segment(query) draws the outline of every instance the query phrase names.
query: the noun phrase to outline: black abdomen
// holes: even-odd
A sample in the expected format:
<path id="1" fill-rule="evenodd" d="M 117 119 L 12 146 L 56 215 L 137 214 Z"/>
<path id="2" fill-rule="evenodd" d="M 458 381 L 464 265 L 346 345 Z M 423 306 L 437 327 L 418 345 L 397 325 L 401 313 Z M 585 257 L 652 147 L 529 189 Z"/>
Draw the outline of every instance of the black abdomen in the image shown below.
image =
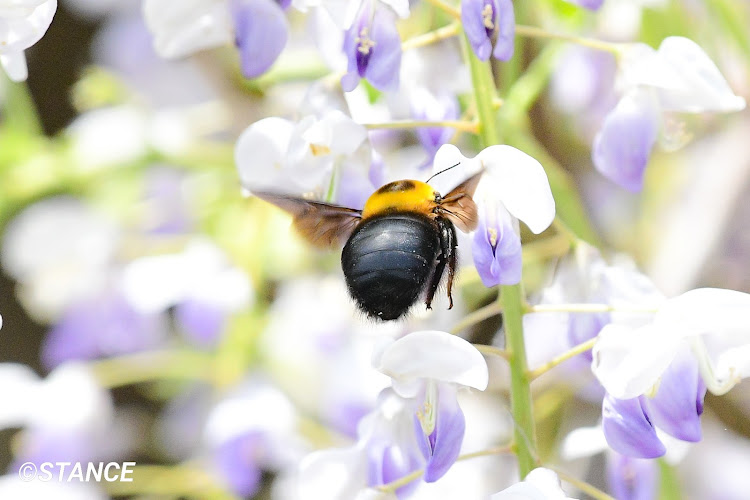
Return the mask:
<path id="1" fill-rule="evenodd" d="M 399 318 L 416 302 L 435 269 L 435 264 L 440 252 L 439 230 L 434 221 L 424 215 L 413 213 L 400 213 L 380 216 L 363 221 L 352 234 L 342 251 L 342 267 L 350 293 L 362 310 L 372 317 L 388 320 Z"/>

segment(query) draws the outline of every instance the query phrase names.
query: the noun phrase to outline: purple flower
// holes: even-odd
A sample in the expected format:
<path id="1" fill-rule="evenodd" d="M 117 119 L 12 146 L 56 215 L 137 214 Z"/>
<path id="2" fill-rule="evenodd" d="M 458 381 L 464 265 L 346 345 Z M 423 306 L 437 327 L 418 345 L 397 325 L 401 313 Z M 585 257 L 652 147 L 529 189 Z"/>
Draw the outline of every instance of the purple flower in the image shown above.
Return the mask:
<path id="1" fill-rule="evenodd" d="M 496 59 L 507 61 L 514 55 L 515 18 L 512 0 L 461 0 L 461 17 L 465 33 L 475 53 L 480 60 L 485 61 L 489 59 L 491 53 Z M 496 36 L 493 51 L 492 39 Z"/>
<path id="2" fill-rule="evenodd" d="M 472 253 L 474 262 L 483 284 L 488 287 L 495 286 L 499 284 L 508 285 L 520 282 L 522 264 L 521 243 L 520 238 L 514 229 L 509 215 L 504 207 L 499 207 L 494 211 L 488 207 L 484 214 L 480 214 L 478 227 L 473 236 Z"/>
<path id="3" fill-rule="evenodd" d="M 82 302 L 71 307 L 49 333 L 42 348 L 42 359 L 45 366 L 52 369 L 65 361 L 92 359 L 147 350 L 159 346 L 163 337 L 163 325 L 161 317 L 157 314 L 137 312 L 120 294 L 112 293 Z"/>
<path id="4" fill-rule="evenodd" d="M 416 120 L 425 120 L 434 121 L 458 119 L 460 108 L 455 96 L 445 94 L 436 96 L 425 90 L 412 93 L 412 114 Z M 417 128 L 416 133 L 421 145 L 428 154 L 428 158 L 424 166 L 431 165 L 437 150 L 449 141 L 455 132 L 451 127 L 428 127 L 426 128 Z"/>
<path id="5" fill-rule="evenodd" d="M 414 420 L 418 444 L 426 463 L 424 479 L 427 482 L 434 482 L 441 478 L 455 462 L 459 454 L 465 431 L 465 419 L 462 411 L 458 404 L 455 387 L 447 385 L 441 385 L 437 390 L 437 415 L 435 421 L 434 429 L 427 435 L 423 432 L 422 421 L 419 417 L 419 412 L 415 415 Z M 424 401 L 423 405 L 433 403 Z"/>
<path id="6" fill-rule="evenodd" d="M 387 8 L 381 5 L 374 0 L 365 0 L 362 4 L 358 13 L 351 27 L 345 32 L 343 49 L 348 59 L 348 65 L 347 74 L 342 77 L 341 84 L 344 91 L 348 92 L 354 89 L 361 78 L 365 78 L 377 89 L 383 91 L 392 91 L 398 89 L 401 58 L 401 41 L 395 25 L 395 15 Z"/>
<path id="7" fill-rule="evenodd" d="M 239 435 L 223 443 L 213 451 L 213 460 L 219 474 L 233 493 L 241 498 L 252 497 L 259 489 L 262 474 L 259 466 L 257 457 L 263 453 L 264 443 L 264 437 L 261 432 L 257 432 Z"/>
<path id="8" fill-rule="evenodd" d="M 577 5 L 586 8 L 590 10 L 596 10 L 600 8 L 604 1 L 605 0 L 565 0 L 569 3 Z"/>
<path id="9" fill-rule="evenodd" d="M 656 462 L 652 460 L 633 458 L 615 453 L 611 453 L 607 461 L 607 479 L 614 497 L 620 500 L 653 500 L 657 498 L 658 466 Z"/>
<path id="10" fill-rule="evenodd" d="M 175 317 L 178 323 L 181 327 L 187 339 L 193 343 L 202 347 L 214 347 L 219 340 L 224 329 L 228 313 L 217 305 L 210 302 L 190 298 L 176 305 L 175 310 Z"/>
<path id="11" fill-rule="evenodd" d="M 282 9 L 284 2 L 278 3 L 272 0 L 234 0 L 231 5 L 235 28 L 235 43 L 240 52 L 242 74 L 247 78 L 255 78 L 266 72 L 280 55 L 287 41 L 288 35 L 288 25 Z"/>
<path id="12" fill-rule="evenodd" d="M 682 441 L 699 442 L 702 436 L 700 421 L 706 388 L 700 376 L 696 361 L 686 352 L 678 354 L 662 376 L 657 393 L 652 397 L 642 395 L 632 399 L 622 400 L 607 394 L 603 403 L 603 428 L 608 444 L 617 452 L 634 458 L 654 458 L 664 455 L 666 449 L 656 433 L 656 428 Z"/>
<path id="13" fill-rule="evenodd" d="M 676 357 L 661 377 L 657 394 L 652 398 L 646 398 L 650 418 L 653 424 L 668 434 L 683 441 L 696 442 L 700 441 L 702 437 L 700 418 L 703 411 L 703 402 L 706 392 L 706 387 L 700 375 L 697 362 L 687 353 L 682 353 Z"/>
<path id="14" fill-rule="evenodd" d="M 656 102 L 652 94 L 645 91 L 636 90 L 625 95 L 611 112 L 607 116 L 601 129 L 594 139 L 592 158 L 595 166 L 600 173 L 622 187 L 633 192 L 639 192 L 643 186 L 644 171 L 652 149 L 657 139 L 660 126 L 660 113 Z"/>

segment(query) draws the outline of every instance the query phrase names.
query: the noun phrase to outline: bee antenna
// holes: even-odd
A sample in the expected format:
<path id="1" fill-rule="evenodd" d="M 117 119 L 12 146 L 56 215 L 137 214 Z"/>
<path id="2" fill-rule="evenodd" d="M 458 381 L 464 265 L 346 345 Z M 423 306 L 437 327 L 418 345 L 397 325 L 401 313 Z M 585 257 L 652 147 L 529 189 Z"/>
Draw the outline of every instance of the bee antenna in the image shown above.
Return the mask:
<path id="1" fill-rule="evenodd" d="M 438 175 L 439 175 L 447 171 L 460 165 L 460 162 L 459 162 L 454 165 L 450 167 L 448 167 L 434 174 L 425 181 L 427 183 L 429 183 L 429 181 Z"/>

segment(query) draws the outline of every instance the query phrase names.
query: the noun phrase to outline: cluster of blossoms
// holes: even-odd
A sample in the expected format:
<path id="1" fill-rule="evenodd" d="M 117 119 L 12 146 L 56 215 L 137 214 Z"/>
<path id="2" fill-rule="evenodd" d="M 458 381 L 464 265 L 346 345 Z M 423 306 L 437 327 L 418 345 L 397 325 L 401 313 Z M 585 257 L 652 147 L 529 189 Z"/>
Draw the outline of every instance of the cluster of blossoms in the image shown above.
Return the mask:
<path id="1" fill-rule="evenodd" d="M 50 326 L 41 348 L 41 361 L 50 374 L 42 381 L 24 364 L 0 363 L 0 396 L 19 403 L 0 413 L 0 428 L 23 428 L 13 463 L 124 458 L 139 451 L 144 421 L 138 416 L 121 417 L 107 387 L 172 378 L 191 380 L 177 390 L 167 384 L 148 395 L 165 399 L 155 429 L 160 451 L 188 474 L 207 476 L 208 490 L 249 498 L 265 487 L 264 472 L 274 473 L 272 498 L 346 500 L 456 498 L 443 484 L 475 485 L 477 498 L 569 500 L 560 478 L 580 487 L 537 448 L 530 384 L 552 369 L 575 397 L 601 408 L 590 427 L 566 428 L 560 458 L 572 460 L 606 451 L 608 483 L 618 499 L 655 498 L 659 456 L 675 464 L 685 458 L 687 444 L 702 441 L 705 394 L 724 395 L 750 373 L 750 294 L 721 288 L 698 288 L 668 297 L 628 259 L 606 259 L 578 233 L 577 192 L 528 130 L 506 135 L 515 146 L 501 144 L 498 126 L 523 129 L 524 119 L 503 117 L 503 108 L 528 110 L 539 91 L 528 90 L 553 71 L 553 65 L 497 98 L 493 70 L 505 71 L 504 62 L 527 56 L 515 46 L 520 35 L 577 40 L 516 22 L 524 13 L 510 0 L 413 1 L 401 0 L 196 0 L 184 1 L 144 0 L 134 15 L 157 55 L 170 61 L 226 47 L 233 65 L 262 92 L 299 60 L 284 61 L 287 54 L 316 44 L 324 70 L 300 96 L 282 98 L 284 113 L 269 117 L 259 104 L 231 149 L 235 170 L 202 166 L 194 177 L 160 165 L 146 169 L 136 197 L 137 213 L 116 221 L 77 199 L 60 195 L 28 205 L 3 229 L 2 266 L 16 282 L 19 300 L 34 319 Z M 276 214 L 256 200 L 244 205 L 238 197 L 273 193 L 361 211 L 374 191 L 393 180 L 427 179 L 438 200 L 479 172 L 481 177 L 471 197 L 476 206 L 476 227 L 458 237 L 461 294 L 453 311 L 415 311 L 403 322 L 367 324 L 357 317 L 339 276 L 295 276 L 281 247 L 295 244 L 271 227 Z M 609 94 L 589 138 L 592 164 L 601 174 L 629 192 L 643 190 L 645 168 L 658 141 L 671 150 L 685 143 L 671 113 L 736 112 L 746 107 L 707 54 L 689 38 L 669 36 L 655 49 L 641 43 L 578 42 L 603 49 L 613 75 L 610 82 L 588 83 L 592 95 Z M 113 174 L 120 168 L 153 161 L 180 164 L 213 132 L 227 133 L 227 108 L 152 109 L 126 104 L 84 114 L 66 130 L 66 152 L 83 172 Z M 55 0 L 0 0 L 0 62 L 12 81 L 27 79 L 24 51 L 45 35 L 56 9 Z M 438 9 L 450 22 L 425 35 L 402 37 L 417 9 Z M 556 263 L 550 285 L 525 278 L 533 256 L 525 242 L 543 249 L 540 261 Z M 191 212 L 188 179 L 208 186 L 200 197 L 210 213 L 201 227 Z M 492 326 L 486 345 L 455 333 L 502 313 L 502 324 Z M 214 232 L 250 254 L 240 267 L 207 233 Z M 570 0 L 565 8 L 594 16 L 604 0 Z M 492 472 L 461 470 L 464 459 L 492 458 Z M 433 41 L 442 43 L 436 59 L 413 55 Z M 509 390 L 509 410 L 484 403 Z M 293 26 L 305 20 L 311 29 L 300 39 Z M 255 236 L 235 230 L 247 216 Z M 75 492 L 82 498 L 100 498 L 94 487 Z M 470 307 L 462 328 L 446 328 Z M 515 453 L 519 460 L 502 464 L 503 475 L 498 455 Z M 124 80 L 136 73 L 137 60 L 122 71 Z M 111 149 L 110 130 L 117 130 L 121 140 Z M 503 429 L 475 431 L 491 421 Z M 463 133 L 476 134 L 480 141 L 462 141 Z M 456 68 L 433 67 L 455 59 Z M 395 129 L 415 129 L 407 139 Z M 450 37 L 461 36 L 463 53 Z M 536 291 L 526 301 L 524 286 Z"/>

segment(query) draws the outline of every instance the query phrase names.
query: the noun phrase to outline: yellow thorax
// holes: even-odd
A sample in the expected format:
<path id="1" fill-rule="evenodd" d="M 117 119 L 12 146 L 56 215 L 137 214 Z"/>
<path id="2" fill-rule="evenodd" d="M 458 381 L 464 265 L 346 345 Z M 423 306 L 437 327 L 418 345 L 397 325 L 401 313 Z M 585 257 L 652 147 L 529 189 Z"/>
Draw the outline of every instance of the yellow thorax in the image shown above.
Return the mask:
<path id="1" fill-rule="evenodd" d="M 362 214 L 363 219 L 388 212 L 416 212 L 428 214 L 434 206 L 436 192 L 433 187 L 423 182 L 415 180 L 401 180 L 384 185 L 369 197 L 365 204 Z"/>

